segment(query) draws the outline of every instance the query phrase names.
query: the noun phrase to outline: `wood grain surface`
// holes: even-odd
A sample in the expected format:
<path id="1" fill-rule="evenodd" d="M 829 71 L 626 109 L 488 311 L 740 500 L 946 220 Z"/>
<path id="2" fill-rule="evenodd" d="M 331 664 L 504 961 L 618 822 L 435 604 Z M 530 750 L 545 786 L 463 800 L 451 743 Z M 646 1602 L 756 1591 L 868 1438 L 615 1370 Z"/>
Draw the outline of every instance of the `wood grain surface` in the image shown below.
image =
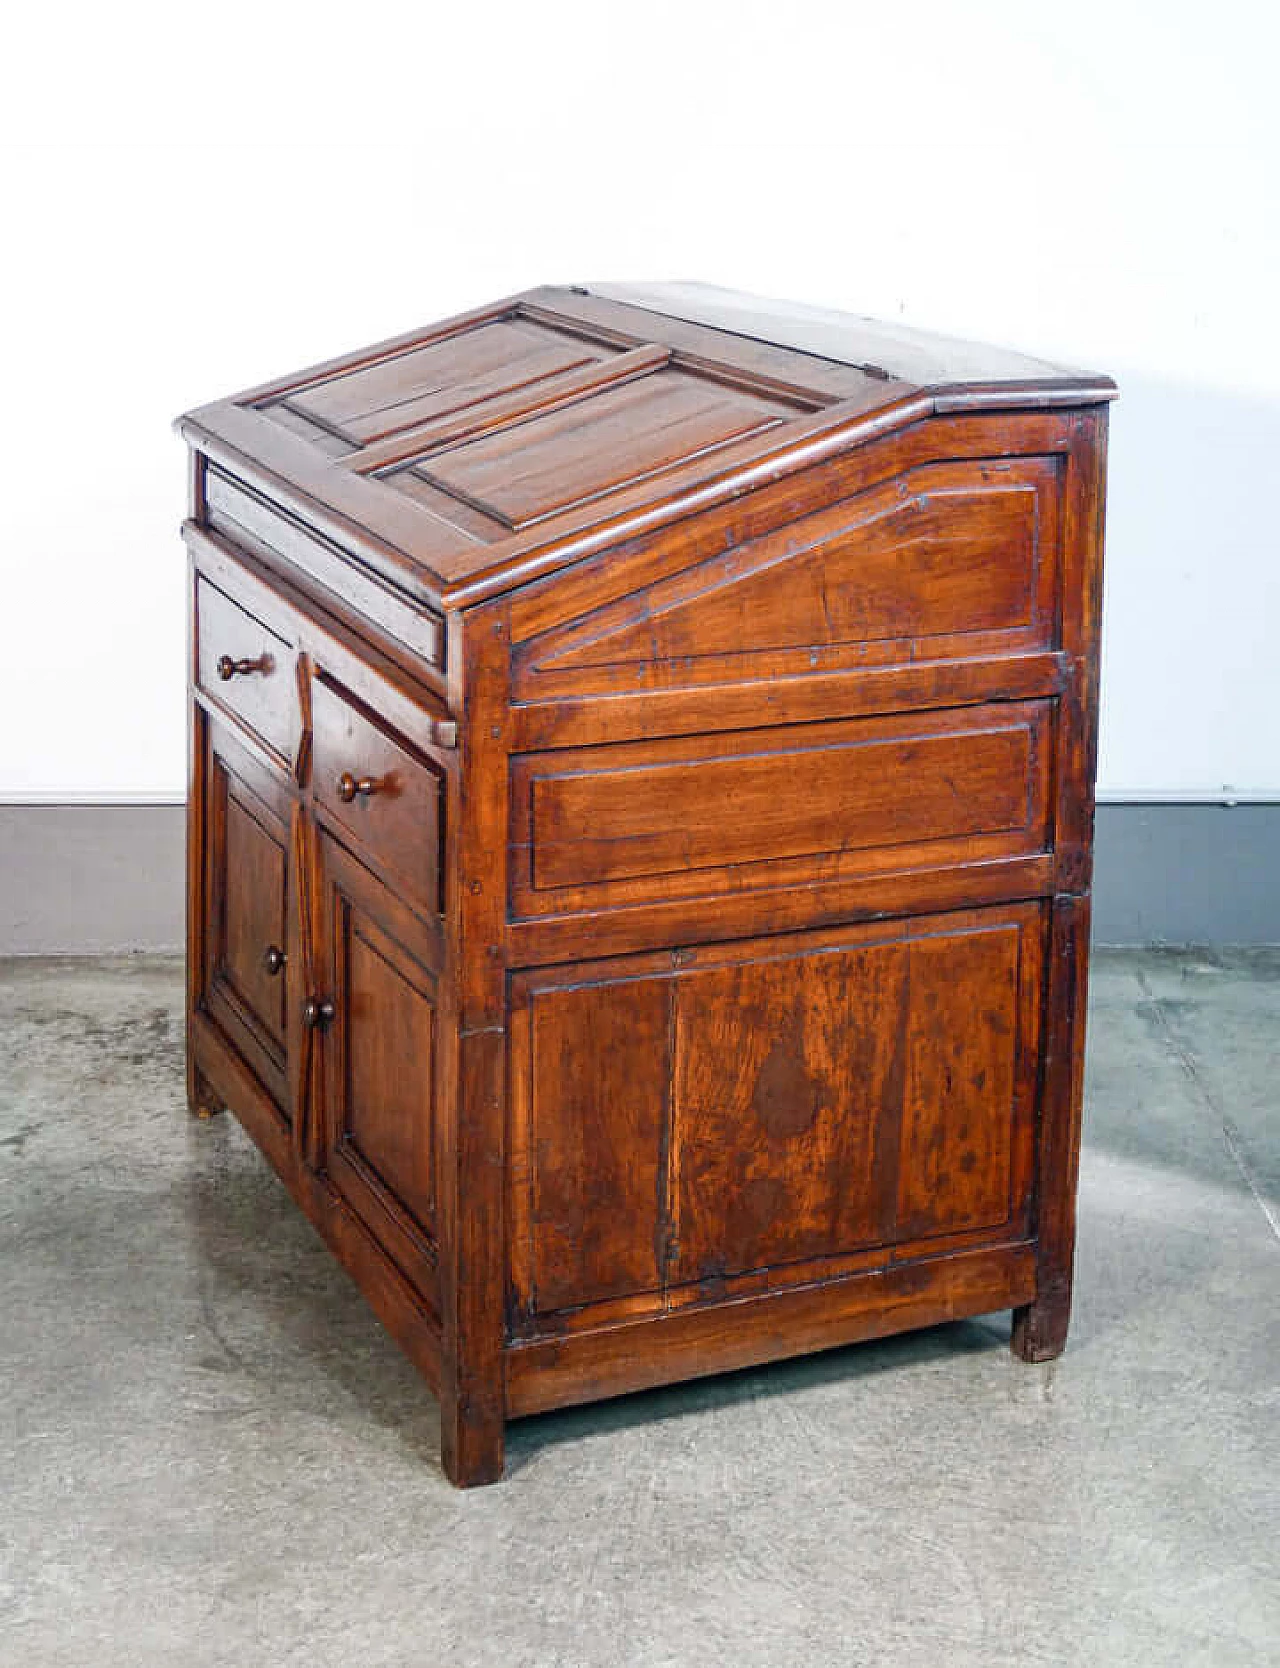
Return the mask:
<path id="1" fill-rule="evenodd" d="M 1087 976 L 1108 381 L 996 350 L 680 287 L 534 290 L 207 406 L 180 421 L 190 447 L 189 1091 L 194 1110 L 233 1109 L 440 1399 L 443 1467 L 460 1487 L 500 1478 L 508 1418 L 1006 1307 L 1018 1355 L 1040 1361 L 1064 1348 L 1070 1312 Z"/>

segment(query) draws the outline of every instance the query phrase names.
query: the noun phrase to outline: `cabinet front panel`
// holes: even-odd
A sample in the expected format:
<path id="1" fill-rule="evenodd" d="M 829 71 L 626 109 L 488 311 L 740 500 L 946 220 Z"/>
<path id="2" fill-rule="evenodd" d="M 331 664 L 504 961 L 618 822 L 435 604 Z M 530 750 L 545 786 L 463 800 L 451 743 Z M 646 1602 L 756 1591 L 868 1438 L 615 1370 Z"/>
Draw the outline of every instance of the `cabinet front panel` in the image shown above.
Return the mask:
<path id="1" fill-rule="evenodd" d="M 438 988 L 431 960 L 437 949 L 424 926 L 330 836 L 320 835 L 320 869 L 322 884 L 318 997 L 332 1002 L 332 1015 L 318 1033 L 324 1098 L 320 1159 L 334 1186 L 370 1227 L 420 1291 L 434 1293 L 437 1157 Z"/>
<path id="2" fill-rule="evenodd" d="M 817 878 L 832 879 L 1041 851 L 1048 848 L 1051 702 L 1037 702 L 733 733 L 720 736 L 521 755 L 512 762 L 513 891 L 517 914 L 734 891 Z"/>
<path id="3" fill-rule="evenodd" d="M 281 759 L 288 759 L 292 751 L 299 710 L 292 647 L 204 578 L 198 578 L 196 589 L 196 675 L 200 690 L 240 721 Z"/>
<path id="4" fill-rule="evenodd" d="M 595 964 L 575 971 L 517 974 L 511 1016 L 512 1274 L 516 1327 L 536 1332 L 542 1317 L 596 1306 L 615 1314 L 711 1295 L 797 1283 L 926 1253 L 941 1243 L 1012 1239 L 1027 1231 L 1043 979 L 1044 907 L 1025 904 Z"/>
<path id="5" fill-rule="evenodd" d="M 1031 1084 L 1018 1082 L 1020 945 L 1018 929 L 1010 928 L 954 937 L 918 940 L 910 946 L 908 1007 L 896 1213 L 897 1232 L 907 1236 L 954 1232 L 1002 1222 L 1008 1215 L 1015 1129 L 1030 1135 Z M 992 1107 L 1005 1109 L 1005 1117 L 990 1117 Z"/>
<path id="6" fill-rule="evenodd" d="M 290 1105 L 286 1066 L 287 1013 L 293 987 L 294 932 L 291 907 L 292 804 L 287 793 L 271 772 L 215 724 L 207 727 L 204 849 L 205 907 L 200 954 L 204 1003 L 210 1015 L 266 1085 L 287 1117 Z"/>
<path id="7" fill-rule="evenodd" d="M 875 946 L 777 960 L 744 962 L 680 981 L 674 1052 L 675 1107 L 673 1164 L 679 1231 L 675 1278 L 696 1279 L 846 1250 L 891 1239 L 895 1220 L 886 1179 L 902 1092 L 899 1026 L 893 1023 L 907 1000 L 907 955 L 901 946 Z"/>

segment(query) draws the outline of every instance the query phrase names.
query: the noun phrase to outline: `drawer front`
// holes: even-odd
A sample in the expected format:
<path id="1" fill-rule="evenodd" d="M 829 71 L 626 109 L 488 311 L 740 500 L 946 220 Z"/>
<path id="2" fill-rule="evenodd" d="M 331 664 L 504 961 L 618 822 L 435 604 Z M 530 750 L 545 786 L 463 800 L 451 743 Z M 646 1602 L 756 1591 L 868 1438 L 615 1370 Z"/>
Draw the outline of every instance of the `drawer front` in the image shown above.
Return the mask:
<path id="1" fill-rule="evenodd" d="M 1037 701 L 700 737 L 563 750 L 520 756 L 512 764 L 513 900 L 520 914 L 714 894 L 813 881 L 864 877 L 1042 851 L 1049 845 L 1050 733 L 1053 702 Z"/>
<path id="2" fill-rule="evenodd" d="M 313 792 L 316 801 L 372 862 L 398 884 L 416 905 L 433 913 L 441 913 L 444 772 L 320 673 L 312 685 L 313 751 Z"/>
<path id="3" fill-rule="evenodd" d="M 196 587 L 196 675 L 199 688 L 225 711 L 229 712 L 281 759 L 290 758 L 297 726 L 298 703 L 292 646 L 232 599 L 200 576 Z"/>

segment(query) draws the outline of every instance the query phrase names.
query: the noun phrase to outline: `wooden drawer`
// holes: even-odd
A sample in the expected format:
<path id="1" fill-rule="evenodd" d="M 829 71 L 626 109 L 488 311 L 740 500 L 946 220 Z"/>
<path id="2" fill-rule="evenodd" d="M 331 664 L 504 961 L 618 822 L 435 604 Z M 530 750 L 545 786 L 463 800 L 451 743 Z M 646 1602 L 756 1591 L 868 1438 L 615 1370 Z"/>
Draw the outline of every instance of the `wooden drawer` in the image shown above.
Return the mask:
<path id="1" fill-rule="evenodd" d="M 196 680 L 199 688 L 222 709 L 232 715 L 282 760 L 290 758 L 297 729 L 298 703 L 292 646 L 204 577 L 198 577 L 196 588 Z"/>
<path id="2" fill-rule="evenodd" d="M 376 867 L 395 879 L 416 905 L 436 914 L 442 911 L 442 868 L 444 781 L 442 769 L 320 672 L 312 683 L 313 750 L 313 792 L 317 803 Z"/>
<path id="3" fill-rule="evenodd" d="M 742 892 L 753 888 L 867 877 L 1041 852 L 1050 845 L 1051 734 L 1054 702 L 1032 701 L 530 754 L 512 760 L 513 900 L 519 915 Z"/>

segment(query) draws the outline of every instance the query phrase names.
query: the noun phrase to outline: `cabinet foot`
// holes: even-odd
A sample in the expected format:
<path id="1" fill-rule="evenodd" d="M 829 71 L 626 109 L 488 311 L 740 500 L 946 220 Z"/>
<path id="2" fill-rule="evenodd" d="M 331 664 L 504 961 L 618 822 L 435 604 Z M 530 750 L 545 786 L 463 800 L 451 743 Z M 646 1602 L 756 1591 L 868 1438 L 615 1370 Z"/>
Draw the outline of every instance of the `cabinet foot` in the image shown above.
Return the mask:
<path id="1" fill-rule="evenodd" d="M 188 1074 L 188 1104 L 191 1115 L 202 1121 L 207 1121 L 226 1110 L 225 1102 L 204 1076 L 196 1068 L 190 1067 Z"/>
<path id="2" fill-rule="evenodd" d="M 505 1422 L 501 1413 L 493 1414 L 474 1408 L 451 1407 L 446 1398 L 441 1407 L 441 1459 L 445 1475 L 456 1488 L 471 1488 L 501 1481 L 505 1460 Z"/>
<path id="3" fill-rule="evenodd" d="M 1011 1352 L 1026 1362 L 1041 1362 L 1057 1358 L 1064 1350 L 1070 1321 L 1071 1297 L 1069 1290 L 1045 1293 L 1032 1303 L 1013 1310 Z"/>

